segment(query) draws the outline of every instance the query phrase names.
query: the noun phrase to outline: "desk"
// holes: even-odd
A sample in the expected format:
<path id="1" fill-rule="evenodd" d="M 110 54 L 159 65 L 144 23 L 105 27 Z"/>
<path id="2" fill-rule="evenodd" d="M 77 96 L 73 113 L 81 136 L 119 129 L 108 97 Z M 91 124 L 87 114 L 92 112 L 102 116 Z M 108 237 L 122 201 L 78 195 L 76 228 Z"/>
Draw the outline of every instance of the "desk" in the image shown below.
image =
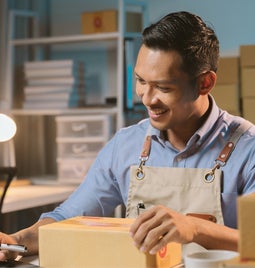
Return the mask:
<path id="1" fill-rule="evenodd" d="M 32 184 L 28 185 L 12 187 L 8 189 L 3 205 L 2 212 L 3 214 L 27 209 L 42 206 L 60 202 L 64 201 L 72 192 L 76 189 L 77 185 L 35 185 Z M 34 267 L 32 264 L 38 265 L 38 258 L 37 259 L 35 256 L 23 258 L 25 263 L 31 263 L 31 265 L 27 264 L 17 263 L 12 266 L 7 266 L 10 267 Z M 0 267 L 7 267 L 3 265 L 5 264 L 0 264 Z M 29 259 L 33 257 L 35 259 Z"/>
<path id="2" fill-rule="evenodd" d="M 61 202 L 65 200 L 74 190 L 78 186 L 72 185 L 35 185 L 31 184 L 31 185 L 20 186 L 16 187 L 10 187 L 8 190 L 3 204 L 2 213 L 7 213 L 36 207 Z"/>

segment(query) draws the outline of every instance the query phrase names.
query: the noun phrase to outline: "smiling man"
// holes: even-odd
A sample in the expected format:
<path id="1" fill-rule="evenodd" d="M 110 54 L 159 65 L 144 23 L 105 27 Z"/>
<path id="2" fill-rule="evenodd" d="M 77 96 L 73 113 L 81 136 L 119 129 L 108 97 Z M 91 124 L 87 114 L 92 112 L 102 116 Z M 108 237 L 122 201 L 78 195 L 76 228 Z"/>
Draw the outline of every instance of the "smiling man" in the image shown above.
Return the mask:
<path id="1" fill-rule="evenodd" d="M 1 234 L 0 243 L 14 243 L 23 244 L 28 247 L 28 254 L 38 253 L 38 227 L 44 224 L 69 218 L 80 215 L 101 216 L 113 216 L 115 208 L 119 205 L 126 207 L 126 216 L 136 218 L 130 230 L 135 245 L 142 251 L 154 254 L 169 242 L 173 241 L 181 243 L 189 250 L 199 247 L 210 249 L 226 249 L 237 250 L 238 236 L 236 213 L 236 201 L 238 196 L 255 192 L 255 126 L 242 118 L 231 115 L 218 107 L 210 93 L 215 84 L 219 55 L 219 43 L 214 31 L 203 22 L 199 16 L 186 12 L 169 13 L 159 21 L 145 29 L 134 72 L 136 76 L 136 90 L 148 112 L 148 118 L 134 125 L 119 130 L 102 150 L 82 183 L 70 197 L 53 211 L 42 215 L 38 222 L 26 229 L 11 235 Z M 16 255 L 4 250 L 0 252 L 0 259 L 12 258 Z M 138 203 L 146 210 L 139 215 Z"/>

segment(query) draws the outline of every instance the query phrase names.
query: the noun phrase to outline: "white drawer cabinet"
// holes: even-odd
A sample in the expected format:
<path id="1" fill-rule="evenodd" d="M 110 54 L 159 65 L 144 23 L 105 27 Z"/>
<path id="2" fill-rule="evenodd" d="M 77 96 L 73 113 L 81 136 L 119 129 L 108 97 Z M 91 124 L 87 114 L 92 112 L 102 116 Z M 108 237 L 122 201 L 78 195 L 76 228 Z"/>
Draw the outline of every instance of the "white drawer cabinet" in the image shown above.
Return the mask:
<path id="1" fill-rule="evenodd" d="M 56 117 L 57 125 L 57 131 L 58 131 L 57 135 L 59 138 L 68 137 L 75 137 L 79 138 L 92 137 L 102 137 L 106 139 L 108 139 L 110 134 L 110 127 L 108 117 L 110 116 L 100 115 L 81 115 L 77 116 L 60 116 Z"/>
<path id="2" fill-rule="evenodd" d="M 96 155 L 98 151 L 102 148 L 106 141 L 106 140 L 97 141 L 89 140 L 83 139 L 85 140 L 78 140 L 78 141 L 73 138 L 74 139 L 64 140 L 57 139 L 57 153 L 59 158 L 80 158 L 93 155 Z"/>
<path id="3" fill-rule="evenodd" d="M 56 117 L 57 133 L 56 141 L 57 145 L 57 150 L 58 180 L 69 183 L 80 183 L 84 178 L 88 170 L 95 159 L 98 153 L 112 135 L 113 131 L 112 122 L 112 117 L 109 115 L 65 115 Z"/>
<path id="4" fill-rule="evenodd" d="M 63 182 L 70 183 L 78 184 L 85 178 L 86 174 L 91 166 L 95 159 L 95 155 L 94 157 L 90 156 L 92 157 L 78 158 L 74 159 L 70 158 L 59 158 L 57 159 L 58 169 L 58 176 L 59 180 Z"/>

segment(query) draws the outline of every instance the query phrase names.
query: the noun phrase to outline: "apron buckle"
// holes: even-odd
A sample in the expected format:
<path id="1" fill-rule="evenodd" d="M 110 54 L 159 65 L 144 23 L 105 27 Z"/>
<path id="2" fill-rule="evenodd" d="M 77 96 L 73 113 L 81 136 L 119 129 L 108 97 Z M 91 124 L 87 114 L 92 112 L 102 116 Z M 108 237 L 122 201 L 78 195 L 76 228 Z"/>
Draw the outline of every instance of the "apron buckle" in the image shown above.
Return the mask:
<path id="1" fill-rule="evenodd" d="M 143 169 L 143 165 L 144 167 L 146 160 L 147 162 L 148 156 L 143 156 L 145 157 L 140 157 L 140 162 L 139 166 L 136 171 L 136 179 L 139 180 L 143 180 L 145 176 L 144 170 Z"/>
<path id="2" fill-rule="evenodd" d="M 136 179 L 139 180 L 143 180 L 145 176 L 145 174 L 142 168 L 138 168 L 136 172 Z"/>
<path id="3" fill-rule="evenodd" d="M 204 181 L 207 183 L 210 183 L 214 181 L 215 177 L 215 170 L 220 168 L 221 167 L 220 163 L 216 161 L 216 163 L 212 169 L 208 172 L 206 173 L 204 177 Z"/>

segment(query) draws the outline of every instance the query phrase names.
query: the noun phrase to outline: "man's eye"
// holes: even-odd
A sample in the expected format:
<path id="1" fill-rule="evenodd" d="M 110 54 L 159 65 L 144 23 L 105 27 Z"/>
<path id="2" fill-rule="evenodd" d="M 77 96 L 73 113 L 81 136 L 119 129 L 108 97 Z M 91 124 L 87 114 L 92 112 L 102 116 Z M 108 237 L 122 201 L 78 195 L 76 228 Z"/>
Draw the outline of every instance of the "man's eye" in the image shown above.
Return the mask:
<path id="1" fill-rule="evenodd" d="M 143 79 L 139 78 L 136 78 L 137 81 L 141 84 L 145 84 L 146 83 Z"/>
<path id="2" fill-rule="evenodd" d="M 163 87 L 158 85 L 156 86 L 157 88 L 158 89 L 163 92 L 168 92 L 170 89 L 167 87 Z"/>

